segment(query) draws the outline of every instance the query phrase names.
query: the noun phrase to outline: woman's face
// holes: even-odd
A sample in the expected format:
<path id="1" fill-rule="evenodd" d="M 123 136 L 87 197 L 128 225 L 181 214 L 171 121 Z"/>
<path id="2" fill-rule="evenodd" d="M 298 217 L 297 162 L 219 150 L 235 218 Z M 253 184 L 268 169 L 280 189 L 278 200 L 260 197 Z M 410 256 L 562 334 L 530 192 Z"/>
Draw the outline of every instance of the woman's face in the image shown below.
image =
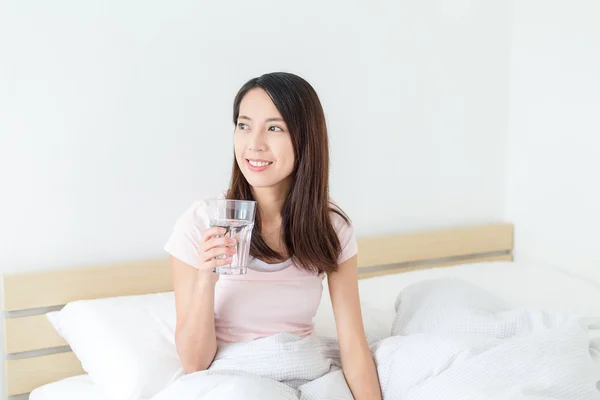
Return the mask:
<path id="1" fill-rule="evenodd" d="M 236 160 L 242 173 L 251 186 L 255 188 L 272 187 L 289 183 L 289 177 L 293 171 L 295 159 L 293 147 L 290 134 L 284 121 L 271 99 L 265 91 L 259 88 L 248 91 L 241 101 L 234 139 L 235 153 Z"/>

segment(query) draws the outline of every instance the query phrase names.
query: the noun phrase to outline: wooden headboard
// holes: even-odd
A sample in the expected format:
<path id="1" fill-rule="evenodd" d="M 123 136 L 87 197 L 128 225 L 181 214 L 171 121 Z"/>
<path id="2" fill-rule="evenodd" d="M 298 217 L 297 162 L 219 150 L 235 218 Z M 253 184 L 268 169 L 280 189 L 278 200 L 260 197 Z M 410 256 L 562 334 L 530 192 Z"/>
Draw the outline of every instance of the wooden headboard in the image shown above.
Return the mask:
<path id="1" fill-rule="evenodd" d="M 27 273 L 7 274 L 2 277 L 2 295 L 4 315 L 6 363 L 5 367 L 7 395 L 11 396 L 30 392 L 36 387 L 71 376 L 84 373 L 80 363 L 64 341 L 54 330 L 44 315 L 44 308 L 51 307 L 55 309 L 71 301 L 172 291 L 172 282 L 169 259 L 165 259 Z M 418 269 L 447 266 L 471 262 L 502 260 L 512 260 L 513 228 L 512 224 L 494 224 L 423 232 L 359 238 L 359 277 L 364 278 Z"/>

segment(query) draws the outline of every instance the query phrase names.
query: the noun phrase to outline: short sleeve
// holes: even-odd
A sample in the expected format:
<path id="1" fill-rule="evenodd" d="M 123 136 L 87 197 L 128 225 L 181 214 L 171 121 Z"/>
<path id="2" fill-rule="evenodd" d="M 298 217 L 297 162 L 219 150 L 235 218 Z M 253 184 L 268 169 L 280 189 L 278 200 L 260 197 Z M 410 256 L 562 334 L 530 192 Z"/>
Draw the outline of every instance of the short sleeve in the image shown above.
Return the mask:
<path id="1" fill-rule="evenodd" d="M 203 201 L 196 201 L 177 219 L 171 235 L 164 247 L 165 251 L 174 257 L 195 268 L 199 268 L 198 257 L 198 251 L 202 236 L 209 225 L 207 202 Z"/>
<path id="2" fill-rule="evenodd" d="M 346 261 L 358 253 L 358 246 L 352 223 L 346 220 L 336 213 L 332 211 L 332 221 L 340 242 L 341 250 L 338 260 L 338 265 Z"/>

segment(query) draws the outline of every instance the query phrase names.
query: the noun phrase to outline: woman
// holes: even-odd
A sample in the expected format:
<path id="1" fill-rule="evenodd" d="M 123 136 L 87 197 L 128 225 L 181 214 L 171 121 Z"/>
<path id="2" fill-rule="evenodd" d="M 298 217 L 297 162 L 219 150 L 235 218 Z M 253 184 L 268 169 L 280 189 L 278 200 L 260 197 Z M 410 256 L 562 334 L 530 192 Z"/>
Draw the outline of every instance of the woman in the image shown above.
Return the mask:
<path id="1" fill-rule="evenodd" d="M 258 210 L 253 231 L 250 254 L 252 258 L 246 276 L 219 276 L 211 271 L 217 266 L 231 262 L 233 239 L 215 237 L 225 232 L 223 228 L 206 226 L 207 202 L 197 201 L 177 222 L 174 231 L 165 248 L 171 254 L 177 315 L 176 345 L 184 370 L 190 372 L 207 369 L 214 359 L 218 344 L 253 340 L 284 332 L 304 337 L 312 333 L 312 320 L 320 303 L 323 277 L 327 274 L 339 341 L 343 372 L 355 399 L 381 399 L 379 384 L 373 359 L 365 337 L 358 295 L 357 262 L 357 245 L 352 226 L 345 214 L 331 202 L 328 196 L 328 142 L 325 118 L 318 96 L 310 84 L 298 76 L 287 73 L 271 73 L 250 80 L 239 91 L 234 102 L 233 120 L 235 125 L 233 170 L 229 189 L 223 197 L 256 201 Z"/>

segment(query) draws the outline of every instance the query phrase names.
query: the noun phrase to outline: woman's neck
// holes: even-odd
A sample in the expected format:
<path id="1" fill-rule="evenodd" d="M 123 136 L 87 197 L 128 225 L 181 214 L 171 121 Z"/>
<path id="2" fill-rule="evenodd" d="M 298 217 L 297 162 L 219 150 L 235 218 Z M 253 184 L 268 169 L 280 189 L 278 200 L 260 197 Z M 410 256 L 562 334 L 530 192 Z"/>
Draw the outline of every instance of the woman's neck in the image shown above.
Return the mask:
<path id="1" fill-rule="evenodd" d="M 286 200 L 289 188 L 282 185 L 278 185 L 273 187 L 254 188 L 252 189 L 254 197 L 257 202 L 259 212 L 261 216 L 261 221 L 264 228 L 271 229 L 277 229 L 281 224 L 281 216 L 283 207 Z"/>

